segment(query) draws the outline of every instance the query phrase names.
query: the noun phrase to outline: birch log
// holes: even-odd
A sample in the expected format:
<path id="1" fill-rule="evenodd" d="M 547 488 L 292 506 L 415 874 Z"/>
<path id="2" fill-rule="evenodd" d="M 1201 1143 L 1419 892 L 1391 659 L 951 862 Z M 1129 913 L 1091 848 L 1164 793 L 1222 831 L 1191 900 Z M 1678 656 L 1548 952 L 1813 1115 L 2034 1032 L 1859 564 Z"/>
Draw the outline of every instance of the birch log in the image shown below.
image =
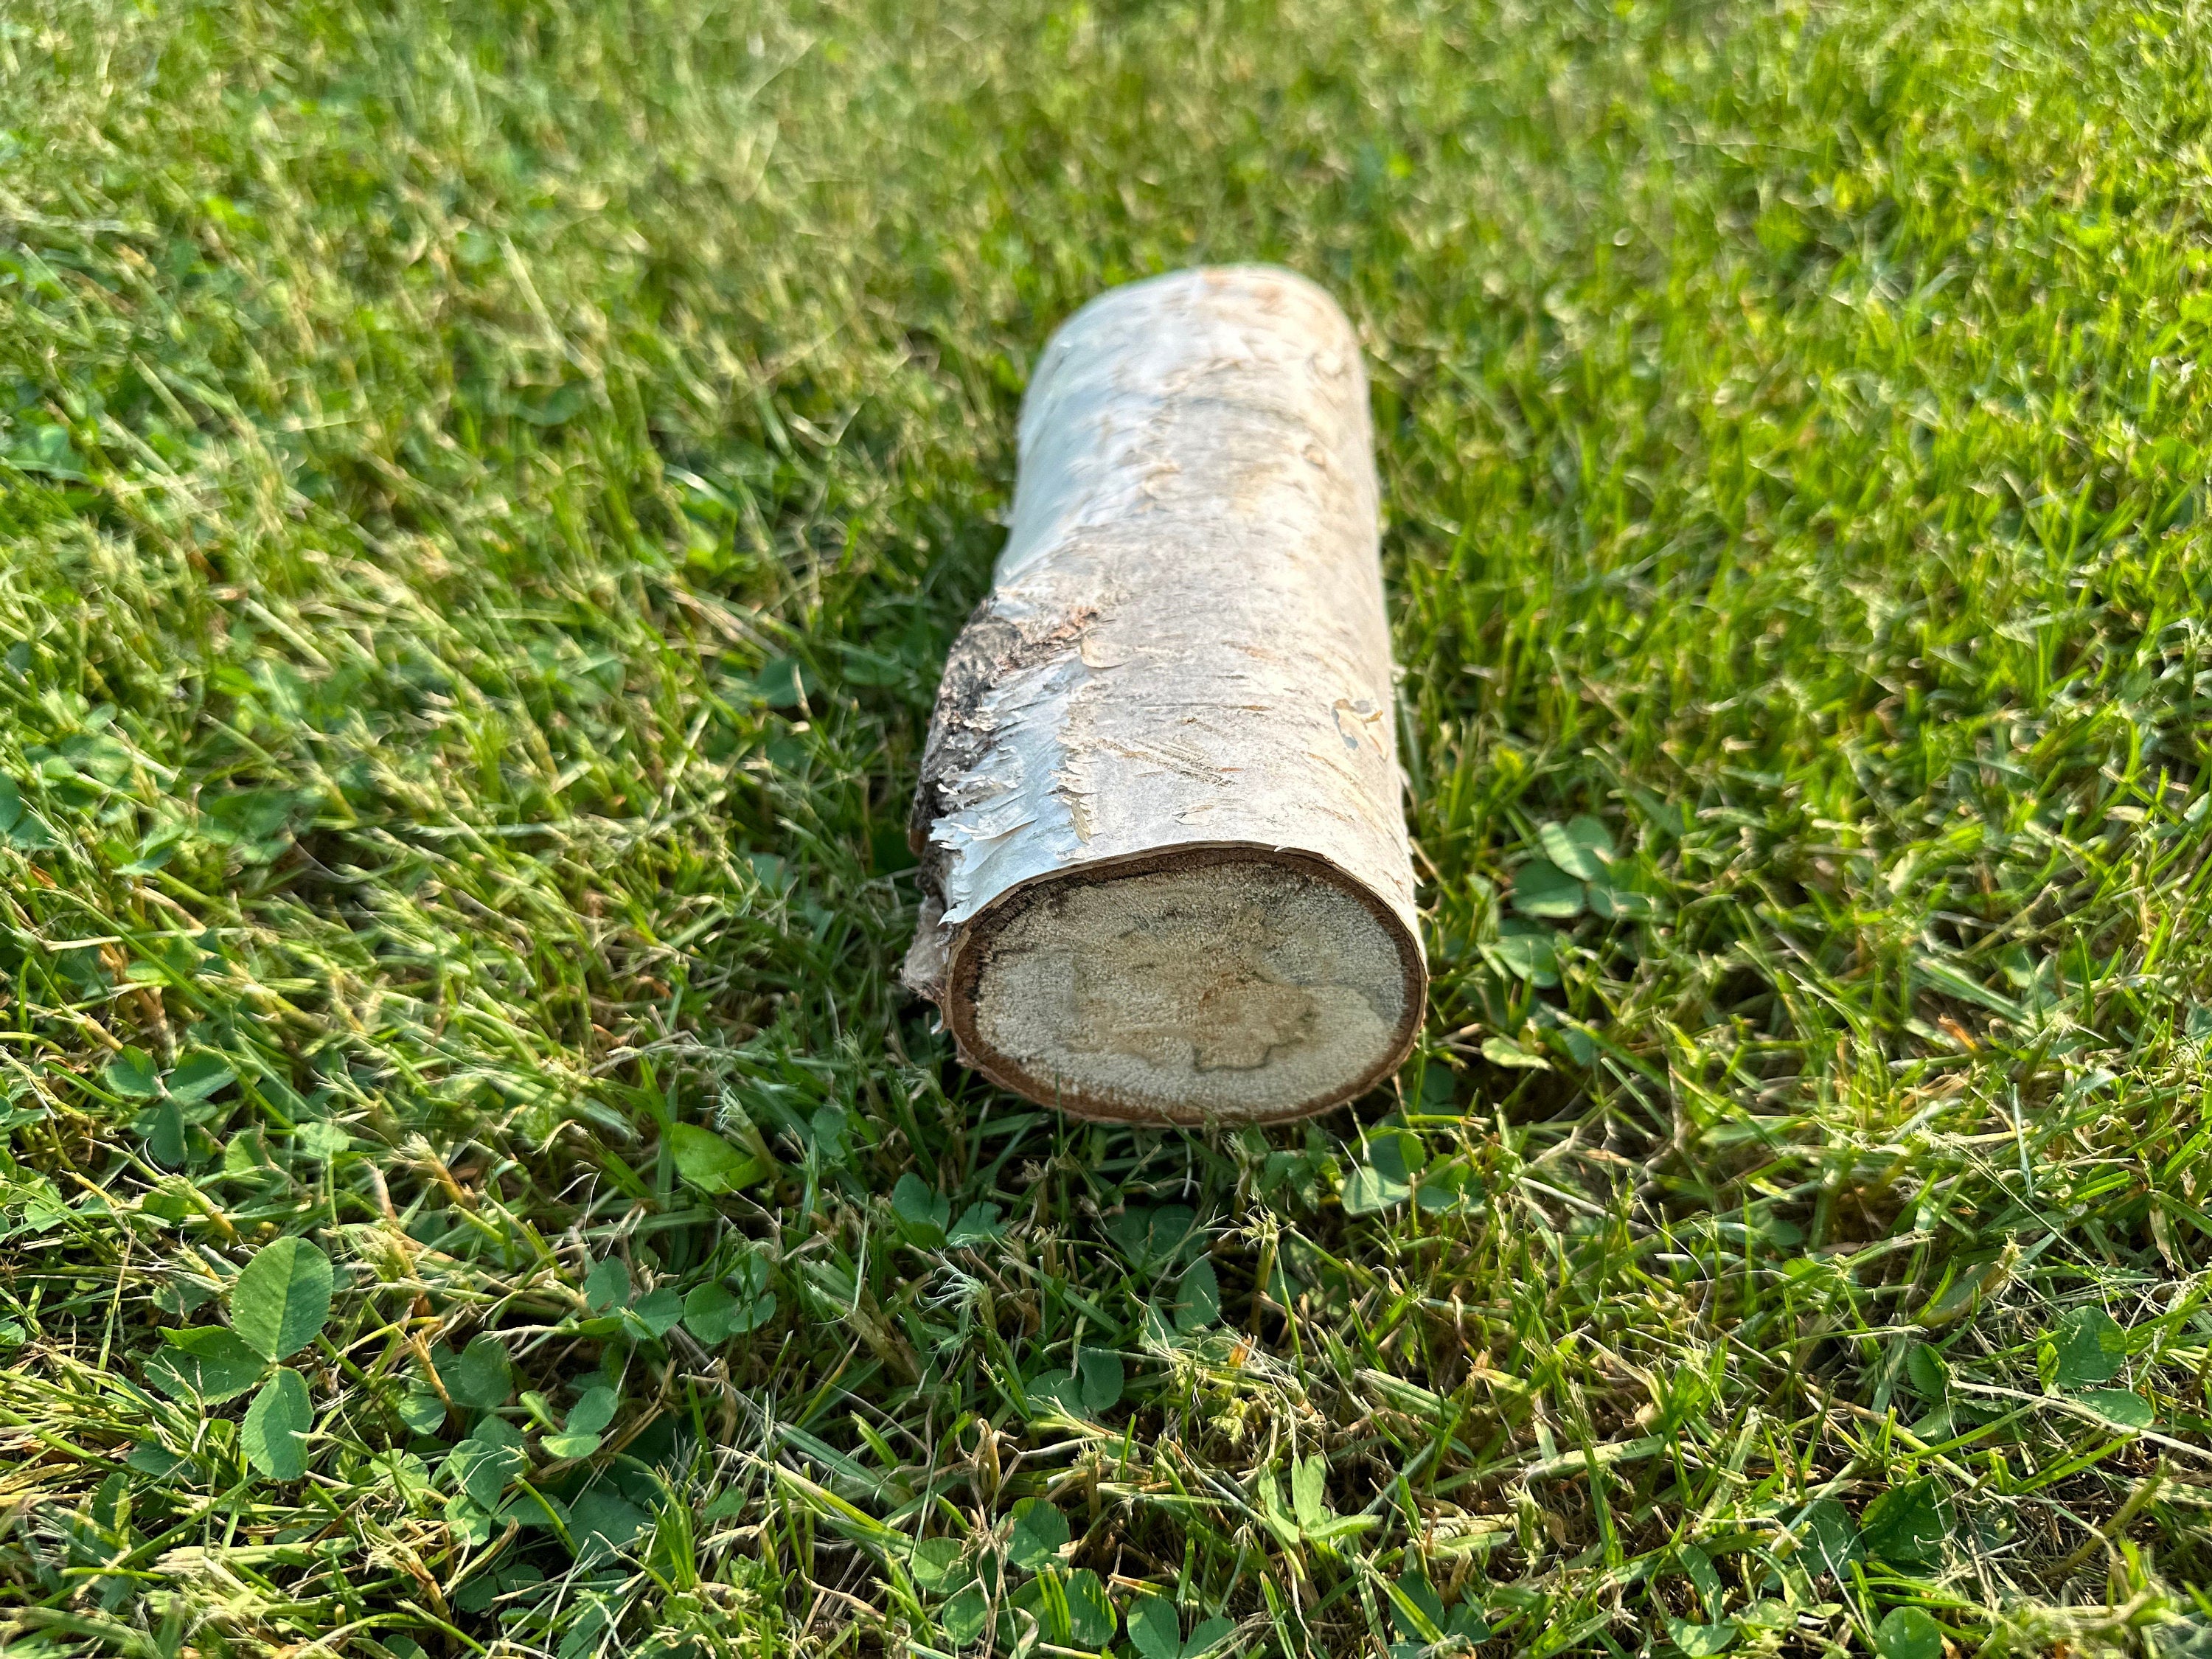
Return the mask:
<path id="1" fill-rule="evenodd" d="M 1281 270 L 1242 267 L 1188 271 L 1112 289 L 1077 313 L 1048 343 L 1022 408 L 1014 520 L 993 585 L 950 653 L 910 825 L 927 893 L 905 978 L 939 1004 L 967 1063 L 1012 1090 L 1083 1117 L 1152 1122 L 1260 1122 L 1300 1116 L 1341 1103 L 1389 1074 L 1413 1042 L 1426 992 L 1395 743 L 1391 659 L 1377 555 L 1378 499 L 1364 371 L 1350 325 L 1322 289 Z"/>

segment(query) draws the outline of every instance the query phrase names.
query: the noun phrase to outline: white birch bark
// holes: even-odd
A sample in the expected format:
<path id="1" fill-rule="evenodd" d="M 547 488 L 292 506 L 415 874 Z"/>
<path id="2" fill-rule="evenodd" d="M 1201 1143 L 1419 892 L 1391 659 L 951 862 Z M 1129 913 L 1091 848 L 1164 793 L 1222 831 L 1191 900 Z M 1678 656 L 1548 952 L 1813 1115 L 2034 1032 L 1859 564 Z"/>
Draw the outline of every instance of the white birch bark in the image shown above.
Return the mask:
<path id="1" fill-rule="evenodd" d="M 1046 346 L 1023 406 L 1014 521 L 992 588 L 951 651 L 925 757 L 912 831 L 930 891 L 905 974 L 939 1005 L 967 1062 L 1006 1086 L 1082 1116 L 1142 1121 L 1266 1121 L 1326 1109 L 1375 1084 L 1403 1059 L 1420 1018 L 1426 988 L 1395 743 L 1391 659 L 1377 554 L 1378 498 L 1364 373 L 1351 326 L 1321 289 L 1280 270 L 1241 267 L 1188 271 L 1113 289 L 1076 313 Z"/>

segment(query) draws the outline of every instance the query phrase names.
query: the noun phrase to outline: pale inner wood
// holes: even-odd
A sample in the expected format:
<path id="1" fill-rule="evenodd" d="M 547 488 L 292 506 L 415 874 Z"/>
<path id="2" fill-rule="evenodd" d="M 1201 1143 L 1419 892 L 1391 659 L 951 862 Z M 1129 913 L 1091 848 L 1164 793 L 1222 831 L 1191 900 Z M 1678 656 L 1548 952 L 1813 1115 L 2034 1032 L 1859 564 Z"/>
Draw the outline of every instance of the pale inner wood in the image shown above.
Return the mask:
<path id="1" fill-rule="evenodd" d="M 975 975 L 975 1036 L 990 1060 L 1000 1058 L 1074 1107 L 1122 1115 L 1235 1120 L 1273 1117 L 1340 1098 L 1392 1058 L 1406 1028 L 1408 969 L 1399 939 L 1358 896 L 1304 871 L 1252 858 L 1057 884 L 1028 896 L 993 938 Z"/>

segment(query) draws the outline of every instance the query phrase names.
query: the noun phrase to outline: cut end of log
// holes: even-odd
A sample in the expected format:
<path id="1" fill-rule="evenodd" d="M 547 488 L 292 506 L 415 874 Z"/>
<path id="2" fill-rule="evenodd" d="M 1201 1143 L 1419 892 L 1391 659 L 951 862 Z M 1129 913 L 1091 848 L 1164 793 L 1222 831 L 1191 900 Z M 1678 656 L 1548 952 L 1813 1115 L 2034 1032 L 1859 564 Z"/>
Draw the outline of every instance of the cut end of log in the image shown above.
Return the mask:
<path id="1" fill-rule="evenodd" d="M 963 933 L 946 967 L 946 1007 L 967 1060 L 1002 1085 L 1085 1118 L 1156 1123 L 1264 1123 L 1321 1112 L 1363 1091 L 1390 1073 L 1411 1047 L 1425 995 L 1425 971 L 1418 944 L 1389 908 L 1317 857 L 1267 848 L 1183 848 L 1033 882 L 1001 896 Z"/>

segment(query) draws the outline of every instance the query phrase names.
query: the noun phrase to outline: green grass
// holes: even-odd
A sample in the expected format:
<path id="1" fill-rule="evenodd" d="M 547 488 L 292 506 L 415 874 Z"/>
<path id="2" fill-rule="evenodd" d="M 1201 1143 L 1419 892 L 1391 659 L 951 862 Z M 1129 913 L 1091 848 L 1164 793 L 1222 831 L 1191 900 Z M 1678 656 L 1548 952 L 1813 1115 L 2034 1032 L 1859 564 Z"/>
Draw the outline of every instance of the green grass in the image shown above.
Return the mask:
<path id="1" fill-rule="evenodd" d="M 2206 732 L 2212 713 L 2210 27 L 2193 9 L 1978 0 L 1923 7 L 1101 1 L 1054 10 L 961 0 L 16 3 L 0 14 L 0 1643 L 10 1655 L 837 1654 L 1194 1651 L 1486 1654 L 2194 1654 L 2212 1650 L 2212 913 Z M 1078 1127 L 977 1085 L 892 981 L 916 897 L 901 830 L 938 665 L 997 548 L 1025 368 L 1056 321 L 1104 285 L 1198 259 L 1288 262 L 1339 293 L 1370 349 L 1433 1000 L 1424 1046 L 1391 1091 L 1294 1131 L 1198 1137 Z M 1547 825 L 1600 822 L 1614 857 L 1530 916 Z"/>

